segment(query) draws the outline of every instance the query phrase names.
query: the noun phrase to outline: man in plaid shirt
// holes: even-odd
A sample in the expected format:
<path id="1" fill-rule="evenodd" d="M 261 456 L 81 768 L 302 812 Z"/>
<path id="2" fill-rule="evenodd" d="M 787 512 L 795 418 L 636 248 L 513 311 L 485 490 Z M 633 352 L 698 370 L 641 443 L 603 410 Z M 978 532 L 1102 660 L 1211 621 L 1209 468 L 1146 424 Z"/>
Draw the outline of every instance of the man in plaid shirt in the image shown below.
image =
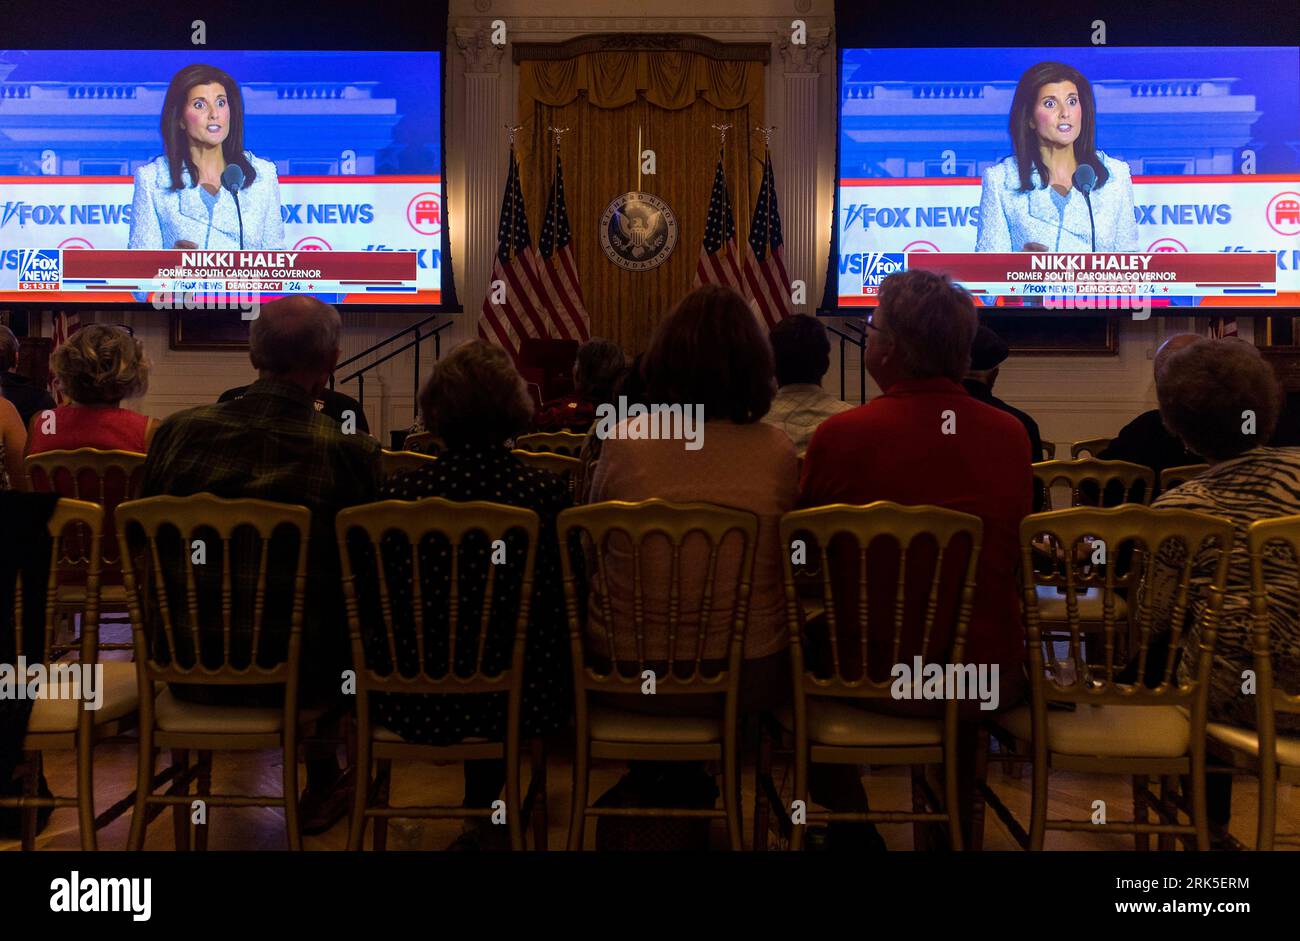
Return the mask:
<path id="1" fill-rule="evenodd" d="M 771 328 L 769 336 L 773 352 L 775 373 L 779 388 L 770 408 L 763 420 L 780 428 L 792 439 L 798 458 L 803 458 L 813 433 L 822 422 L 831 416 L 852 408 L 851 404 L 825 392 L 820 385 L 830 363 L 830 344 L 824 327 L 815 317 L 797 314 L 781 319 Z"/>
<path id="2" fill-rule="evenodd" d="M 378 443 L 366 434 L 342 434 L 339 423 L 317 412 L 314 402 L 326 385 L 339 357 L 340 316 L 335 309 L 311 297 L 291 297 L 267 304 L 250 329 L 250 359 L 261 375 L 240 399 L 178 412 L 159 426 L 149 450 L 141 490 L 143 496 L 210 493 L 223 498 L 254 498 L 309 507 L 312 512 L 304 619 L 301 698 L 304 703 L 321 703 L 341 689 L 341 672 L 351 666 L 339 562 L 333 527 L 337 510 L 376 500 L 381 478 Z M 295 548 L 276 539 L 268 555 L 267 621 L 287 625 L 286 589 L 292 584 L 291 561 Z M 333 805 L 333 795 L 342 794 L 335 755 L 308 761 L 308 797 L 304 799 L 303 833 L 318 831 L 313 797 Z M 183 699 L 266 705 L 272 688 L 243 686 L 216 688 L 173 684 L 172 694 Z M 235 612 L 248 609 L 257 578 L 258 554 L 235 539 L 231 548 Z M 215 599 L 221 562 L 215 564 L 206 593 L 200 583 L 199 600 Z M 221 622 L 209 603 L 199 611 L 204 630 Z M 191 662 L 192 652 L 177 649 L 181 663 Z M 271 613 L 277 595 L 284 610 Z M 327 809 L 326 818 L 347 806 Z"/>

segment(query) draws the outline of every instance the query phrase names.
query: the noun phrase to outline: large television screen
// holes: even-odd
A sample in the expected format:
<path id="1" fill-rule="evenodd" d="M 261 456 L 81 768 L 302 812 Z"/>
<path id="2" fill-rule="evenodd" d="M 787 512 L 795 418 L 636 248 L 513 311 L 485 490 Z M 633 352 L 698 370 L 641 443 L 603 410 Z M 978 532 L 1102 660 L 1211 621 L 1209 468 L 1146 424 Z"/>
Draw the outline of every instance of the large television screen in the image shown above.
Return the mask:
<path id="1" fill-rule="evenodd" d="M 254 297 L 259 301 L 290 293 L 306 293 L 343 305 L 440 304 L 442 299 L 446 220 L 442 201 L 442 57 L 434 51 L 228 51 L 192 50 L 0 50 L 0 302 L 127 304 L 192 297 Z"/>
<path id="2" fill-rule="evenodd" d="M 840 55 L 839 181 L 832 276 L 839 289 L 827 300 L 842 313 L 873 306 L 882 278 L 911 266 L 947 272 L 988 308 L 1097 310 L 1179 306 L 1186 313 L 1300 305 L 1300 50 L 1295 47 L 1155 48 L 1097 46 L 1076 48 L 845 48 Z"/>

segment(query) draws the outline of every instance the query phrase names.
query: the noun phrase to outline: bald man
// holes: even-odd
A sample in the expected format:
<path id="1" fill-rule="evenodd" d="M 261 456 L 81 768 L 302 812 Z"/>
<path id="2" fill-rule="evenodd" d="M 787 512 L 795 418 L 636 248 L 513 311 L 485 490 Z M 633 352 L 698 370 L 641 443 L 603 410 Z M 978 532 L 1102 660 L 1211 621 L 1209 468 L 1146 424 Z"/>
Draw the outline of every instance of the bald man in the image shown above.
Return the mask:
<path id="1" fill-rule="evenodd" d="M 250 358 L 260 377 L 239 399 L 182 411 L 164 421 L 155 434 L 145 464 L 141 495 L 189 495 L 205 492 L 224 498 L 252 498 L 305 506 L 312 510 L 301 671 L 301 702 L 329 706 L 330 696 L 339 694 L 341 673 L 351 665 L 333 524 L 337 510 L 376 500 L 381 477 L 378 442 L 364 433 L 345 433 L 346 427 L 318 412 L 315 406 L 339 358 L 340 317 L 335 309 L 313 298 L 301 296 L 277 300 L 265 306 L 250 329 Z M 322 832 L 348 812 L 347 793 L 334 755 L 309 756 L 307 790 L 302 803 L 301 828 L 305 835 Z M 282 702 L 280 688 L 260 686 L 210 687 L 172 683 L 171 692 L 178 699 L 254 706 Z M 271 606 L 290 582 L 294 547 L 272 541 L 268 582 L 268 612 L 267 631 L 285 632 L 285 610 Z M 243 634 L 245 649 L 251 639 L 251 612 L 239 616 L 258 580 L 258 559 L 253 551 L 240 552 L 233 546 L 237 639 Z M 196 566 L 202 599 L 204 576 L 209 576 L 208 592 L 220 590 L 220 563 L 209 567 Z M 182 664 L 188 662 L 189 650 L 180 650 Z"/>
<path id="2" fill-rule="evenodd" d="M 1157 408 L 1143 413 L 1126 425 L 1107 447 L 1096 456 L 1106 460 L 1120 460 L 1151 467 L 1158 481 L 1160 473 L 1164 468 L 1203 463 L 1203 459 L 1186 449 L 1181 440 L 1166 429 Z M 1185 333 L 1168 337 L 1157 350 L 1153 362 L 1154 379 L 1158 388 L 1171 355 L 1202 338 L 1197 335 Z"/>

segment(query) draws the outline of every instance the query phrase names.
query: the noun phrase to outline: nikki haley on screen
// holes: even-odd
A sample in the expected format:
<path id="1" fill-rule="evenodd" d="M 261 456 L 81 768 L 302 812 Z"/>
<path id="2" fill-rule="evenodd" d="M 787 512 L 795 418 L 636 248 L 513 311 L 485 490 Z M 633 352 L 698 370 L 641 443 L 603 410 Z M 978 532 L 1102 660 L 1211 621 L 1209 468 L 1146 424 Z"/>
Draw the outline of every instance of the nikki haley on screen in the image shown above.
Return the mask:
<path id="1" fill-rule="evenodd" d="M 243 148 L 243 102 L 239 84 L 221 69 L 195 64 L 180 70 L 172 79 L 165 97 L 161 121 L 165 154 L 136 169 L 132 219 L 128 244 L 130 249 L 283 249 L 285 240 L 275 163 L 254 156 Z"/>
<path id="2" fill-rule="evenodd" d="M 1014 154 L 987 168 L 982 175 L 981 209 L 976 248 L 977 252 L 1052 251 L 1133 251 L 1139 248 L 1130 170 L 1126 163 L 1096 150 L 1096 106 L 1091 84 L 1078 70 L 1060 63 L 1044 62 L 1030 67 L 1021 77 L 1013 97 L 1009 122 Z"/>

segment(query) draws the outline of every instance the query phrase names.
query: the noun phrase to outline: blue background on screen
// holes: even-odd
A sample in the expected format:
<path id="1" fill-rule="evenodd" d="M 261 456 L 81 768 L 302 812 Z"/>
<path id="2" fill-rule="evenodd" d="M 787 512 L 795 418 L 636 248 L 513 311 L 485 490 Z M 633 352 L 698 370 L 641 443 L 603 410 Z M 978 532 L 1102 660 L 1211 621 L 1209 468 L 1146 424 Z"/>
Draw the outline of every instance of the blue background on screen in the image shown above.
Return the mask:
<path id="1" fill-rule="evenodd" d="M 441 60 L 437 52 L 248 51 L 36 51 L 0 51 L 0 175 L 41 174 L 42 151 L 53 150 L 59 175 L 127 175 L 162 153 L 159 123 L 163 95 L 173 74 L 189 64 L 204 63 L 223 69 L 241 84 L 245 102 L 245 149 L 276 163 L 279 174 L 340 174 L 343 150 L 355 152 L 355 174 L 437 174 L 441 173 Z"/>
<path id="2" fill-rule="evenodd" d="M 1011 96 L 1019 76 L 1033 64 L 1053 59 L 1073 66 L 1089 79 L 1098 98 L 1097 147 L 1128 162 L 1135 174 L 1160 175 L 1240 173 L 1242 151 L 1253 150 L 1258 174 L 1300 171 L 1300 50 L 1294 48 L 1085 48 L 1019 49 L 844 49 L 841 64 L 841 178 L 978 176 L 983 169 L 1012 153 L 1007 126 Z M 944 150 L 954 151 L 955 171 L 943 172 Z"/>

